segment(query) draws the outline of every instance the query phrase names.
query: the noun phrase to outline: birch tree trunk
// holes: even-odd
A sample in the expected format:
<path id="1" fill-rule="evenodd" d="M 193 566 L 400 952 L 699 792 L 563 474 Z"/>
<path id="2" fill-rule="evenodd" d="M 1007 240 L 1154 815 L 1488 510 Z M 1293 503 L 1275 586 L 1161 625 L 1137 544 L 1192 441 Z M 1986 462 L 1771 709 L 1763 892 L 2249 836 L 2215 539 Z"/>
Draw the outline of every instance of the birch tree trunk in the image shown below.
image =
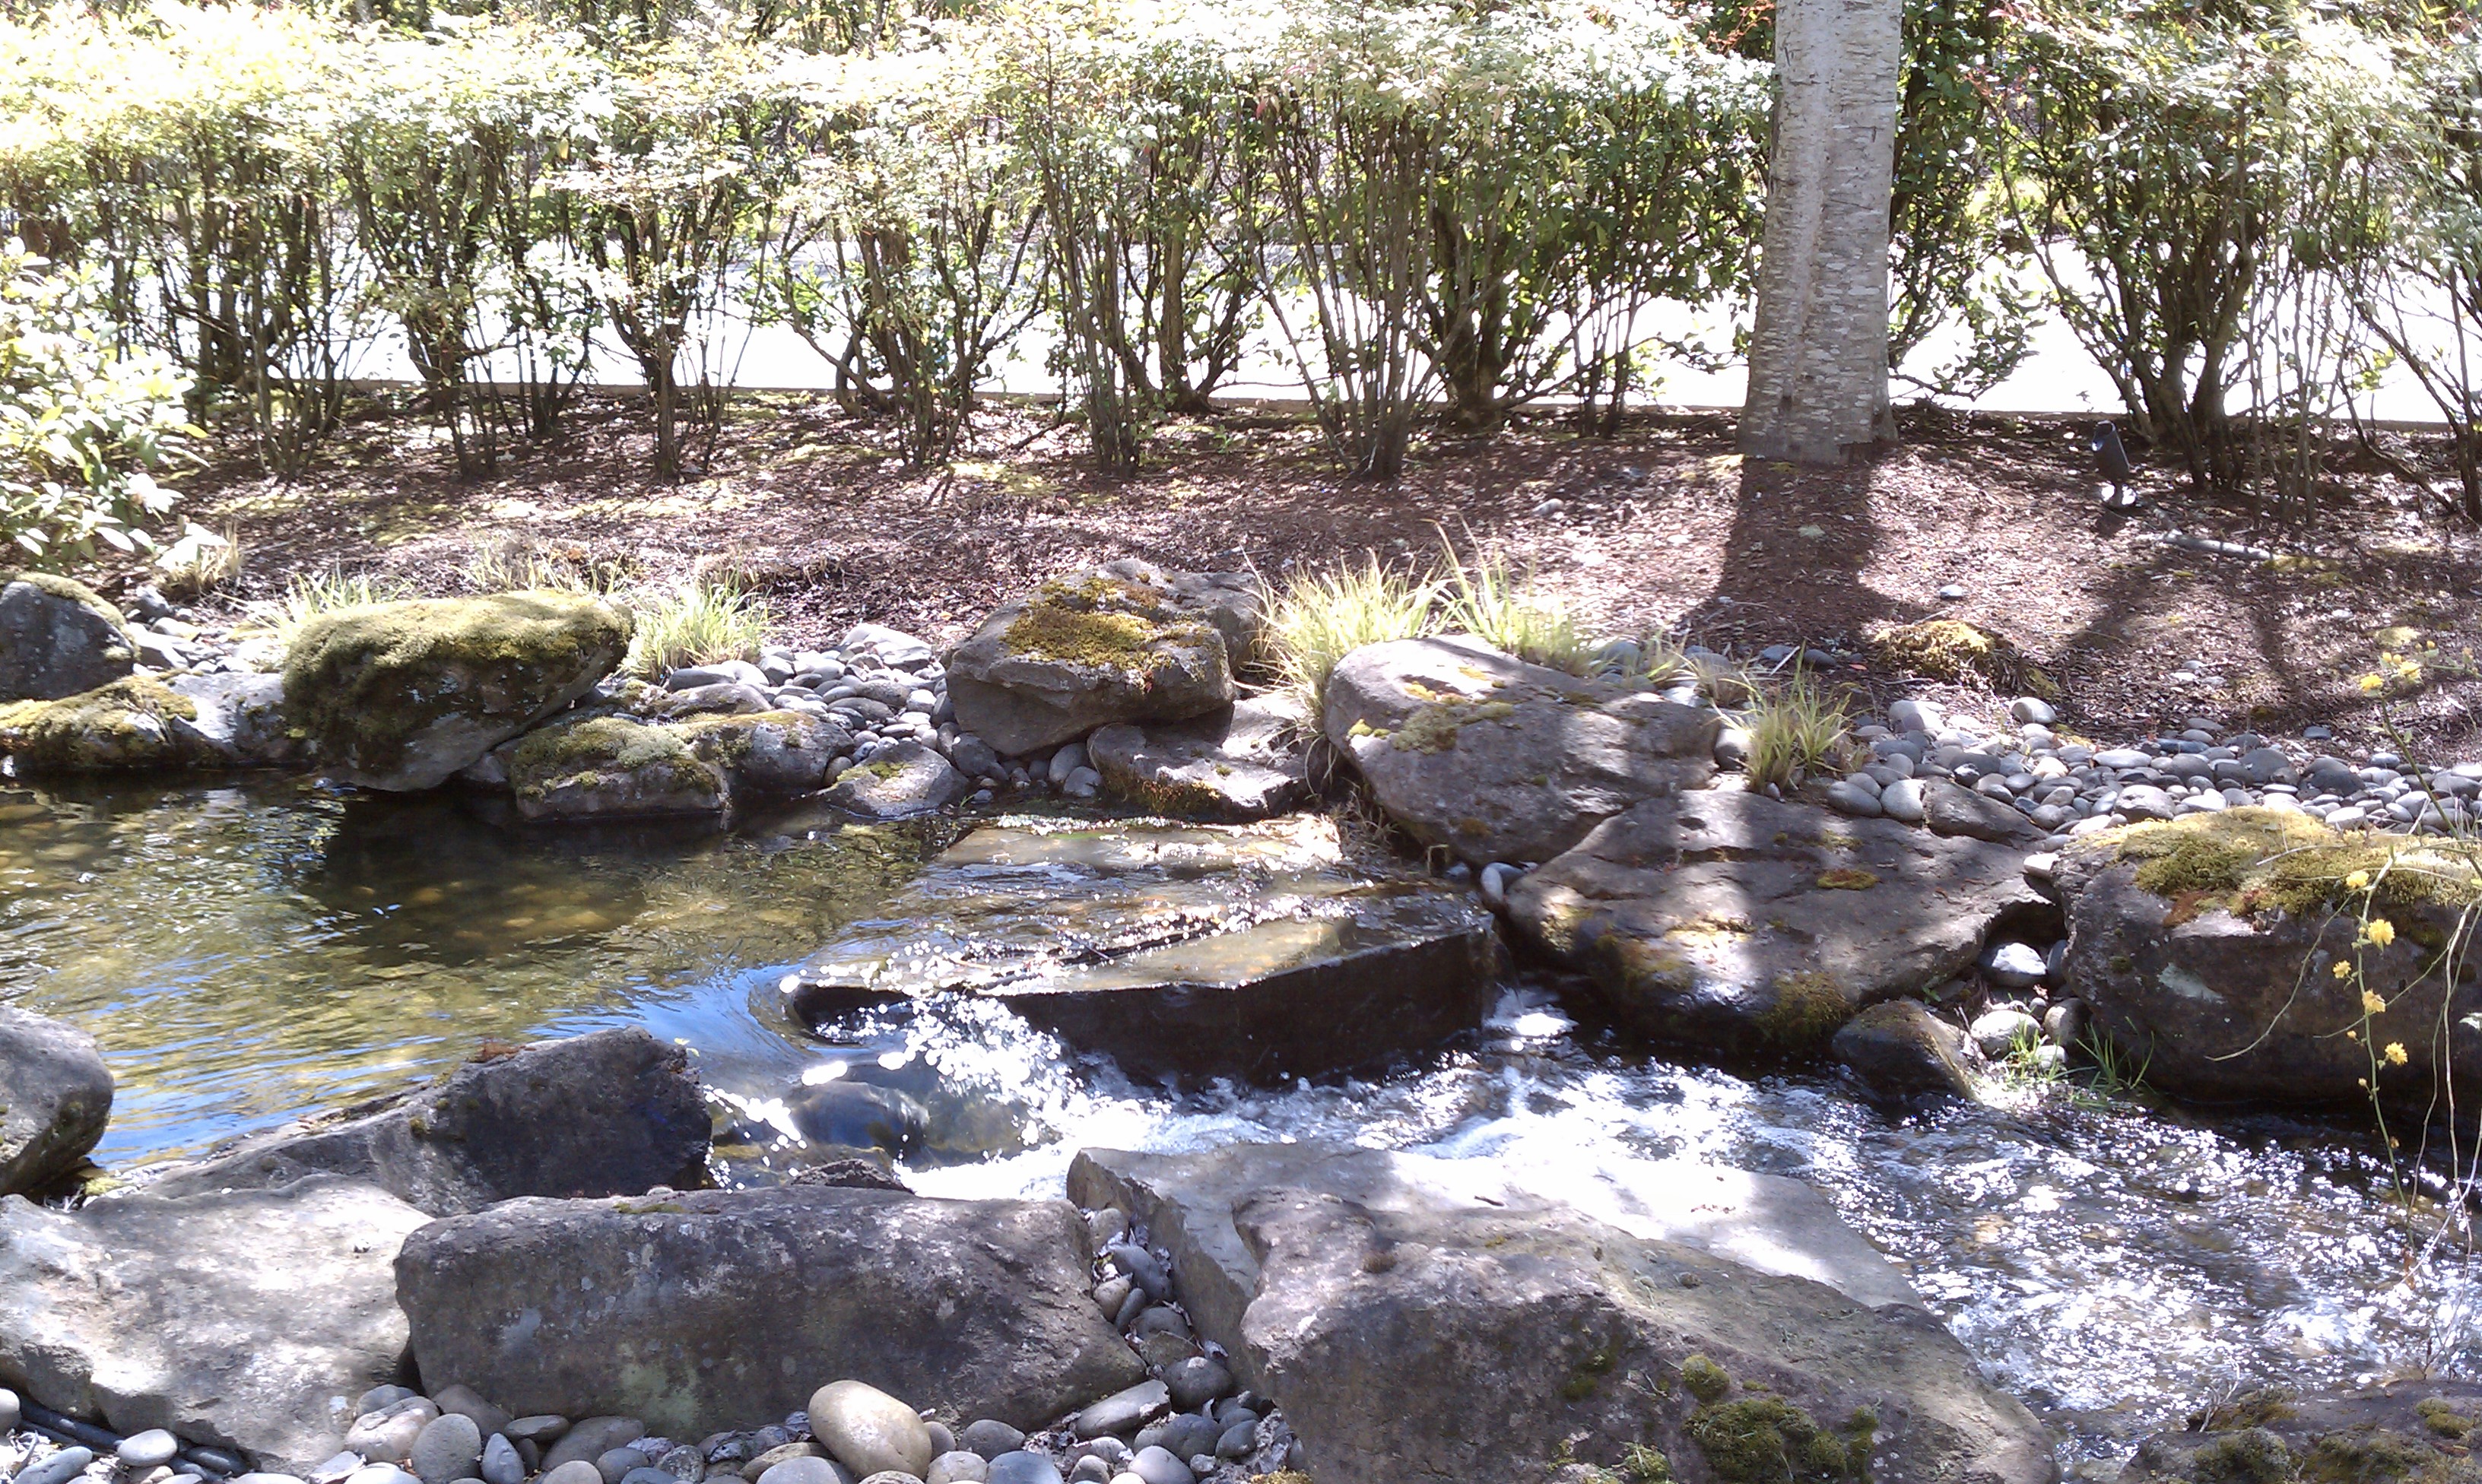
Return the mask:
<path id="1" fill-rule="evenodd" d="M 1776 10 L 1775 55 L 1779 90 L 1769 168 L 1756 312 L 1749 354 L 1750 374 L 1738 443 L 1746 456 L 1813 463 L 1841 463 L 1859 448 L 1893 439 L 1888 364 L 1890 193 L 1900 86 L 1902 0 L 1782 0 Z"/>

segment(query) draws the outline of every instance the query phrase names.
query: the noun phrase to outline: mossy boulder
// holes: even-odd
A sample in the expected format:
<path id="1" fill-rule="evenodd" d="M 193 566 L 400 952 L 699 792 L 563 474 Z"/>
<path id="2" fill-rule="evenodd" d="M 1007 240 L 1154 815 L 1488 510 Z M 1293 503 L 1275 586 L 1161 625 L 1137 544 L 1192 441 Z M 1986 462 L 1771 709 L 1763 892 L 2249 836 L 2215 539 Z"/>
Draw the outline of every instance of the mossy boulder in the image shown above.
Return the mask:
<path id="1" fill-rule="evenodd" d="M 1641 801 L 1702 787 L 1711 778 L 1720 716 L 1645 691 L 1524 663 L 1465 635 L 1373 644 L 1350 654 L 1332 673 L 1320 724 L 1327 742 L 1354 763 L 1388 817 L 1424 844 L 1444 846 L 1472 864 L 1542 862 L 1575 845 L 1598 822 Z"/>
<path id="2" fill-rule="evenodd" d="M 905 741 L 845 769 L 823 794 L 823 801 L 843 811 L 872 819 L 900 819 L 935 812 L 964 795 L 970 784 L 942 755 L 918 742 Z"/>
<path id="3" fill-rule="evenodd" d="M 1772 1056 L 1815 1055 L 1864 1006 L 1919 994 L 1970 968 L 1989 933 L 2006 916 L 2045 911 L 2045 902 L 2024 877 L 2020 850 L 1967 836 L 1941 836 L 1884 819 L 1848 819 L 1812 806 L 1732 789 L 1713 789 L 1647 800 L 1602 822 L 1576 846 L 1518 879 L 1509 892 L 1509 916 L 1518 930 L 1558 960 L 1588 973 L 1622 1018 L 1648 1034 L 1705 1052 Z"/>
<path id="4" fill-rule="evenodd" d="M 114 1099 L 115 1081 L 91 1037 L 66 1023 L 0 1003 L 0 1196 L 37 1191 L 78 1167 L 105 1132 Z"/>
<path id="5" fill-rule="evenodd" d="M 553 723 L 523 736 L 507 754 L 507 769 L 517 814 L 530 820 L 618 819 L 724 814 L 729 799 L 727 774 L 722 766 L 700 756 L 687 730 L 614 716 L 596 716 Z"/>
<path id="6" fill-rule="evenodd" d="M 132 676 L 64 699 L 20 701 L 0 708 L 0 752 L 7 752 L 22 774 L 79 773 L 179 768 L 212 761 L 188 730 L 198 715 L 198 704 L 152 679 Z"/>
<path id="7" fill-rule="evenodd" d="M 470 598 L 415 600 L 342 609 L 306 624 L 288 650 L 284 671 L 285 707 L 324 772 L 341 781 L 395 793 L 434 788 L 500 743 L 569 706 L 614 670 L 627 651 L 632 627 L 627 613 L 592 596 L 551 592 L 520 592 Z"/>
<path id="8" fill-rule="evenodd" d="M 1171 573 L 1144 562 L 1123 560 L 1086 574 L 1055 579 L 993 612 L 947 660 L 948 684 L 959 725 L 1006 754 L 1017 755 L 1056 746 L 1114 723 L 1185 720 L 1229 706 L 1234 699 L 1233 667 L 1254 642 L 1258 615 L 1254 589 L 1237 574 Z"/>
<path id="9" fill-rule="evenodd" d="M 2101 1032 L 2118 1044 L 2155 1088 L 2193 1097 L 2308 1104 L 2363 1104 L 2373 1081 L 2382 1100 L 2397 1106 L 2428 1106 L 2449 1068 L 2461 1097 L 2482 1092 L 2482 991 L 2473 962 L 2473 915 L 2482 909 L 2482 873 L 2454 846 L 2416 837 L 2339 834 L 2299 812 L 2248 807 L 2099 833 L 2073 843 L 2055 872 L 2072 931 L 2064 975 Z"/>
<path id="10" fill-rule="evenodd" d="M 2187 1418 L 2185 1427 L 2146 1438 L 2120 1475 L 2120 1484 L 2482 1484 L 2482 1468 L 2470 1455 L 2482 1426 L 2482 1386 L 2469 1381 L 2408 1380 L 2358 1392 L 2307 1396 L 2262 1387 L 2215 1403 Z"/>
<path id="11" fill-rule="evenodd" d="M 1835 1033 L 1830 1046 L 1834 1056 L 1875 1091 L 1900 1097 L 1925 1093 L 1946 1094 L 1971 1101 L 1977 1094 L 1967 1056 L 1967 1041 L 1961 1028 L 1938 1018 L 1916 1000 L 1890 1000 L 1864 1008 Z"/>
<path id="12" fill-rule="evenodd" d="M 768 711 L 750 715 L 700 715 L 677 726 L 686 744 L 700 760 L 726 772 L 733 797 L 780 796 L 821 789 L 831 763 L 853 747 L 853 732 L 839 719 L 783 711 Z"/>
<path id="13" fill-rule="evenodd" d="M 58 699 L 92 690 L 132 674 L 136 651 L 121 614 L 113 605 L 83 584 L 52 574 L 0 570 L 0 701 Z"/>
<path id="14" fill-rule="evenodd" d="M 1087 743 L 1089 758 L 1111 792 L 1156 814 L 1222 820 L 1254 820 L 1285 811 L 1308 796 L 1304 742 L 1308 726 L 1306 709 L 1289 695 L 1271 694 L 1244 699 L 1235 705 L 1188 721 L 1146 725 L 1120 724 L 1096 731 Z"/>

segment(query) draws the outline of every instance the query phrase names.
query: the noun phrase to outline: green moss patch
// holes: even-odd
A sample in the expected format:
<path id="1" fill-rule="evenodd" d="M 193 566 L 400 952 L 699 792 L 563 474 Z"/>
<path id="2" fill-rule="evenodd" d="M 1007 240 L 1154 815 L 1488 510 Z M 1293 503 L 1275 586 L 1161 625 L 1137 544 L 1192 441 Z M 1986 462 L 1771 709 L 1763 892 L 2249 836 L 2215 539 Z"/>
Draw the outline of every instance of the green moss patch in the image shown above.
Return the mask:
<path id="1" fill-rule="evenodd" d="M 1880 883 L 1880 878 L 1870 871 L 1855 868 L 1833 869 L 1821 873 L 1816 879 L 1816 884 L 1820 889 L 1860 891 L 1873 888 Z"/>
<path id="2" fill-rule="evenodd" d="M 1976 684 L 1996 690 L 2019 691 L 2050 699 L 2060 694 L 2057 685 L 2003 637 L 1956 619 L 1933 619 L 1884 629 L 1872 637 L 1872 646 L 1883 664 L 1949 684 Z"/>
<path id="3" fill-rule="evenodd" d="M 72 696 L 50 701 L 25 701 L 0 706 L 0 750 L 14 757 L 22 769 L 38 772 L 76 772 L 174 766 L 188 760 L 167 724 L 173 719 L 196 720 L 196 704 L 149 678 L 131 677 Z"/>
<path id="4" fill-rule="evenodd" d="M 613 777 L 635 773 L 659 765 L 695 766 L 696 759 L 679 731 L 605 716 L 539 730 L 524 737 L 511 753 L 510 773 L 519 796 L 538 800 L 562 788 L 596 786 Z"/>
<path id="5" fill-rule="evenodd" d="M 1150 666 L 1158 647 L 1167 644 L 1202 645 L 1215 637 L 1212 627 L 1201 621 L 1176 619 L 1157 592 L 1141 585 L 1098 576 L 1077 580 L 1054 580 L 1041 586 L 1001 634 L 1002 645 L 1014 654 L 1090 667 L 1142 672 Z"/>
<path id="6" fill-rule="evenodd" d="M 128 631 L 124 616 L 116 606 L 86 585 L 61 575 L 30 570 L 0 570 L 0 586 L 20 582 L 55 598 L 83 606 L 108 620 L 127 639 Z"/>
<path id="7" fill-rule="evenodd" d="M 1711 1404 L 1721 1401 L 1730 1389 L 1731 1379 L 1723 1367 L 1703 1354 L 1695 1354 L 1684 1360 L 1680 1367 L 1681 1384 L 1691 1396 L 1703 1404 Z"/>
<path id="8" fill-rule="evenodd" d="M 1851 1016 L 1854 1006 L 1833 977 L 1822 972 L 1811 971 L 1779 975 L 1773 982 L 1774 1002 L 1754 1021 L 1757 1029 L 1770 1044 L 1784 1051 L 1807 1050 L 1830 1038 Z"/>
<path id="9" fill-rule="evenodd" d="M 2293 914 L 2356 905 L 2357 894 L 2365 889 L 2378 909 L 2440 905 L 2462 907 L 2482 901 L 2482 878 L 2461 858 L 2409 840 L 2371 841 L 2344 836 L 2298 812 L 2242 808 L 2128 828 L 2115 838 L 2116 859 L 2137 863 L 2136 885 L 2181 905 L 2184 917 L 2208 904 L 2243 917 L 2269 911 Z"/>
<path id="10" fill-rule="evenodd" d="M 1864 1477 L 1876 1421 L 1858 1414 L 1846 1436 L 1819 1425 L 1806 1411 L 1777 1395 L 1756 1395 L 1702 1408 L 1690 1420 L 1686 1431 L 1703 1451 L 1714 1475 L 1727 1484 L 1829 1484 Z"/>

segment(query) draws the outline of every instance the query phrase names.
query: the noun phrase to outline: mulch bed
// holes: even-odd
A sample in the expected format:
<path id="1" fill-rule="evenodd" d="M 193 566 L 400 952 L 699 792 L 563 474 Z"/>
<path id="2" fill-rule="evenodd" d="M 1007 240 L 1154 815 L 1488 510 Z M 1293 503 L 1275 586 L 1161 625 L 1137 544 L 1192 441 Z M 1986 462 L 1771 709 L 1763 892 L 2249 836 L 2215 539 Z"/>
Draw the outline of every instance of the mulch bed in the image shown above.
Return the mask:
<path id="1" fill-rule="evenodd" d="M 1498 548 L 1613 634 L 1659 628 L 1735 652 L 1773 642 L 1859 647 L 1873 627 L 1945 614 L 2004 633 L 2060 683 L 2065 727 L 2113 741 L 2201 716 L 2280 735 L 2323 721 L 2349 744 L 2385 745 L 2390 726 L 2433 753 L 2474 756 L 2481 687 L 2468 639 L 2482 603 L 2475 531 L 2393 476 L 2347 457 L 2310 519 L 2290 524 L 2251 501 L 2207 502 L 2159 459 L 2140 473 L 2149 508 L 2128 518 L 2100 509 L 2080 422 L 1912 413 L 1899 447 L 1844 471 L 1742 464 L 1723 415 L 1641 415 L 1611 440 L 1582 439 L 1558 420 L 1530 421 L 1489 442 L 1430 439 L 1392 487 L 1342 479 L 1309 426 L 1282 414 L 1238 412 L 1166 426 L 1138 477 L 1107 480 L 1087 464 L 1077 430 L 1034 408 L 985 411 L 969 450 L 944 470 L 909 470 L 890 455 L 884 430 L 821 399 L 765 394 L 737 400 L 701 470 L 676 482 L 656 480 L 642 409 L 620 396 L 588 403 L 560 442 L 506 453 L 495 474 L 461 480 L 445 441 L 420 421 L 376 408 L 332 441 L 304 477 L 272 481 L 238 458 L 216 462 L 187 481 L 186 514 L 241 539 L 247 570 L 209 609 L 277 594 L 292 574 L 339 567 L 380 569 L 428 591 L 457 591 L 478 549 L 530 545 L 618 560 L 653 582 L 726 570 L 761 590 L 795 642 L 823 642 L 863 618 L 952 640 L 999 601 L 1047 575 L 1128 555 L 1177 567 L 1253 566 L 1267 573 L 1360 555 L 1427 564 L 1442 546 Z M 2422 686 L 2381 706 L 2356 685 L 2383 647 L 2442 650 Z M 2280 562 L 2205 554 L 2152 539 L 2175 530 L 2284 553 Z M 1886 697 L 1923 686 L 1905 675 L 1860 671 L 1838 677 Z M 2217 686 L 2174 679 L 2193 660 Z"/>

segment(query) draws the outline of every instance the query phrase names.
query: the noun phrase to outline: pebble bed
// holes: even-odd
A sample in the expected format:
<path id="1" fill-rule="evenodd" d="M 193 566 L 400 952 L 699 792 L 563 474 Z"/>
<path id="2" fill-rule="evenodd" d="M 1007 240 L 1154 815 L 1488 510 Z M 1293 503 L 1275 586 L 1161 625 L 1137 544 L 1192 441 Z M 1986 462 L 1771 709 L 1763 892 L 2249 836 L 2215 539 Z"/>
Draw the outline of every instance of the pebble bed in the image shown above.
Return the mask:
<path id="1" fill-rule="evenodd" d="M 462 1385 L 426 1396 L 397 1385 L 363 1392 L 339 1453 L 305 1475 L 243 1471 L 243 1461 L 211 1449 L 184 1448 L 171 1433 L 154 1429 L 119 1440 L 116 1446 L 69 1444 L 19 1424 L 20 1401 L 0 1389 L 0 1478 L 14 1484 L 212 1484 L 228 1476 L 243 1484 L 696 1484 L 736 1479 L 757 1484 L 1238 1484 L 1293 1467 L 1296 1444 L 1274 1406 L 1238 1385 L 1218 1346 L 1198 1339 L 1172 1290 L 1170 1253 L 1149 1246 L 1122 1210 L 1107 1209 L 1086 1214 L 1096 1251 L 1093 1294 L 1153 1377 L 1033 1435 L 989 1418 L 952 1427 L 863 1383 L 843 1379 L 819 1388 L 807 1410 L 755 1430 L 716 1432 L 694 1442 L 650 1435 L 634 1418 L 514 1417 Z"/>

